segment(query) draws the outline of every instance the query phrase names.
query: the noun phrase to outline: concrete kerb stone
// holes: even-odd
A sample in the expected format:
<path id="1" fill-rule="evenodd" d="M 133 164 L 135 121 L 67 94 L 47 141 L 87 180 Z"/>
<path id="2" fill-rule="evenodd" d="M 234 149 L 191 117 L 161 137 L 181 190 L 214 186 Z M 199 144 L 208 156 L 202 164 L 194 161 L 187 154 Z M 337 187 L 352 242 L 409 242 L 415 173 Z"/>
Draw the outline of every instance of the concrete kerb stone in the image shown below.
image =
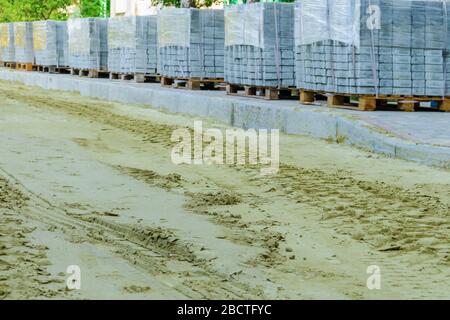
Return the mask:
<path id="1" fill-rule="evenodd" d="M 336 139 L 342 139 L 344 143 L 361 147 L 377 153 L 381 153 L 394 158 L 396 154 L 395 149 L 398 143 L 397 139 L 388 137 L 380 133 L 374 131 L 365 125 L 345 118 L 337 118 Z"/>
<path id="2" fill-rule="evenodd" d="M 417 144 L 381 133 L 362 120 L 354 120 L 325 109 L 297 106 L 280 103 L 225 96 L 224 93 L 195 92 L 165 88 L 154 85 L 127 83 L 112 81 L 105 79 L 94 79 L 80 78 L 66 75 L 35 73 L 29 73 L 0 69 L 0 79 L 22 83 L 31 86 L 36 86 L 46 89 L 76 92 L 83 96 L 127 104 L 140 104 L 171 113 L 178 113 L 209 118 L 235 127 L 260 129 L 265 128 L 276 128 L 287 134 L 304 135 L 324 139 L 330 139 L 363 148 L 370 151 L 384 154 L 390 157 L 413 161 L 428 165 L 450 168 L 450 148 L 430 145 Z"/>
<path id="3" fill-rule="evenodd" d="M 286 124 L 286 133 L 291 134 L 303 135 L 315 137 L 322 139 L 332 139 L 334 142 L 337 138 L 337 126 L 338 118 L 329 114 L 321 112 L 315 112 L 299 110 L 292 112 L 292 110 L 285 110 Z"/>
<path id="4" fill-rule="evenodd" d="M 450 169 L 450 165 L 449 148 L 437 146 L 425 145 L 415 145 L 413 149 L 409 144 L 402 143 L 396 144 L 396 152 L 395 157 L 401 159 L 405 159 L 423 164 L 430 165 L 443 168 Z"/>

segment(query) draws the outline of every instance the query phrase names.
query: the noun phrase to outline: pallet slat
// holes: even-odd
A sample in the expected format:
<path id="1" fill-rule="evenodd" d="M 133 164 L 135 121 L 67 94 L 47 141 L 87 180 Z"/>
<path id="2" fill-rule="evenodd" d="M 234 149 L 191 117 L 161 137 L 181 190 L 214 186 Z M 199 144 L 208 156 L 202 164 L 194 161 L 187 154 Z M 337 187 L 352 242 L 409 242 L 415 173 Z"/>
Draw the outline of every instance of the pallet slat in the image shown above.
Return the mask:
<path id="1" fill-rule="evenodd" d="M 4 67 L 11 68 L 11 69 L 15 69 L 16 67 L 16 63 L 12 62 L 4 62 Z"/>
<path id="2" fill-rule="evenodd" d="M 304 104 L 310 104 L 315 102 L 318 96 L 326 98 L 328 106 L 334 108 L 342 108 L 359 110 L 364 111 L 375 111 L 388 102 L 396 102 L 397 104 L 396 109 L 402 111 L 412 112 L 416 110 L 420 107 L 420 102 L 437 102 L 439 106 L 438 110 L 450 112 L 450 97 L 444 97 L 410 96 L 381 95 L 377 96 L 373 95 L 363 95 L 341 94 L 322 92 L 318 92 L 306 90 L 300 90 L 300 102 Z M 352 105 L 350 100 L 353 97 L 358 99 L 357 106 Z"/>
<path id="3" fill-rule="evenodd" d="M 293 88 L 278 88 L 268 87 L 250 86 L 246 86 L 231 84 L 226 84 L 226 91 L 228 95 L 240 96 L 254 98 L 258 98 L 268 100 L 275 100 L 286 99 L 298 96 L 298 90 Z M 243 94 L 240 94 L 239 91 L 243 91 Z"/>
<path id="4" fill-rule="evenodd" d="M 26 71 L 28 72 L 33 71 L 33 64 L 31 63 L 17 63 L 16 65 L 16 69 L 19 70 Z"/>
<path id="5" fill-rule="evenodd" d="M 155 74 L 133 73 L 124 73 L 110 72 L 109 75 L 109 79 L 111 80 L 115 80 L 130 81 L 132 80 L 137 83 L 152 82 L 159 82 L 160 78 L 159 74 Z"/>
<path id="6" fill-rule="evenodd" d="M 33 71 L 33 64 L 31 63 L 25 63 L 7 62 L 3 62 L 3 66 L 8 68 L 20 70 L 25 71 Z"/>
<path id="7" fill-rule="evenodd" d="M 105 78 L 109 77 L 109 72 L 104 70 L 86 69 L 71 68 L 70 70 L 70 74 L 73 75 L 77 75 L 81 77 L 94 78 Z"/>
<path id="8" fill-rule="evenodd" d="M 48 73 L 63 74 L 69 74 L 70 72 L 70 68 L 68 67 L 48 66 L 42 65 L 33 65 L 33 71 Z"/>
<path id="9" fill-rule="evenodd" d="M 218 89 L 216 85 L 224 82 L 224 80 L 220 78 L 176 78 L 161 76 L 160 80 L 161 86 L 169 87 L 173 87 L 181 89 L 195 90 L 199 90 L 203 89 L 212 90 Z"/>

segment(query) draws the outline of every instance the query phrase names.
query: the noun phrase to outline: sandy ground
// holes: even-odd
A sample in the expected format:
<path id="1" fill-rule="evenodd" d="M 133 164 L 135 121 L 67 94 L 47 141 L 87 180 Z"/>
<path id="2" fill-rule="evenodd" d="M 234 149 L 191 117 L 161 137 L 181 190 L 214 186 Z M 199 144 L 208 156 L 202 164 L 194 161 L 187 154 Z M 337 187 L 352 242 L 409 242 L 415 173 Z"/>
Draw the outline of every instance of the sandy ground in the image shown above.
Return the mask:
<path id="1" fill-rule="evenodd" d="M 171 134 L 176 127 L 193 126 L 194 118 L 165 114 L 140 106 L 128 106 L 85 98 L 70 93 L 50 92 L 0 81 L 0 142 L 3 150 L 0 162 L 0 298 L 11 299 L 181 299 L 185 298 L 218 299 L 389 299 L 450 298 L 450 172 L 383 157 L 345 146 L 296 136 L 281 135 L 281 169 L 278 175 L 263 177 L 256 166 L 176 166 L 171 161 Z M 66 268 L 74 264 L 81 268 L 82 290 L 66 291 Z M 376 264 L 381 270 L 381 290 L 368 290 L 366 268 Z M 204 118 L 204 127 L 225 128 Z"/>

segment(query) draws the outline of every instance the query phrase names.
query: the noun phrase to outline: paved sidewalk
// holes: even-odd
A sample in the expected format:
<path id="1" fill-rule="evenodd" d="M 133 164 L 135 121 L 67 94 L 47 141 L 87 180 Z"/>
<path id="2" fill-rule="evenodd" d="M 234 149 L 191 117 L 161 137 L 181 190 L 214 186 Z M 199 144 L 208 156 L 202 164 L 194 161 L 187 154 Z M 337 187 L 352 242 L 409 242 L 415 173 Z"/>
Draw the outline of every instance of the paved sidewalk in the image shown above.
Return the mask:
<path id="1" fill-rule="evenodd" d="M 399 137 L 419 143 L 450 147 L 450 113 L 432 112 L 403 113 L 399 112 L 384 112 L 382 111 L 358 116 L 362 119 L 373 125 L 384 129 Z"/>

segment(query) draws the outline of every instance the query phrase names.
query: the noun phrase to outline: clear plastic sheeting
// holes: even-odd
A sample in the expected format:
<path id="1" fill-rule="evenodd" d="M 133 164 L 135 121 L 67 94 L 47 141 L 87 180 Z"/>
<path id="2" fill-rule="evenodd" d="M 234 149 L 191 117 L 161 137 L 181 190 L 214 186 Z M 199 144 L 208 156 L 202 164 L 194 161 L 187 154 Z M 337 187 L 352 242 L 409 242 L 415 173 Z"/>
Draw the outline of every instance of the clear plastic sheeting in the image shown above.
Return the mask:
<path id="1" fill-rule="evenodd" d="M 89 19 L 72 19 L 68 21 L 69 45 L 69 55 L 89 54 L 90 48 L 90 34 L 92 33 L 93 36 L 98 35 L 98 29 L 95 23 Z"/>
<path id="2" fill-rule="evenodd" d="M 116 16 L 118 17 L 113 17 L 108 20 L 108 49 L 128 48 L 126 49 L 136 48 L 136 42 L 137 40 L 143 41 L 142 35 L 144 34 L 146 30 L 144 30 L 145 26 L 140 24 L 140 30 L 137 30 L 137 17 L 133 16 L 123 17 L 125 16 Z M 136 35 L 137 31 L 140 31 L 139 37 L 141 38 L 137 39 Z"/>
<path id="3" fill-rule="evenodd" d="M 296 86 L 302 89 L 337 93 L 354 94 L 420 96 L 447 96 L 450 88 L 449 75 L 450 66 L 448 56 L 450 41 L 450 21 L 448 16 L 449 0 L 304 0 L 296 2 L 295 26 Z"/>
<path id="4" fill-rule="evenodd" d="M 157 70 L 157 16 L 127 16 L 125 17 L 118 17 L 110 18 L 108 22 L 108 70 L 112 72 L 123 73 L 133 73 L 156 74 Z"/>
<path id="5" fill-rule="evenodd" d="M 35 57 L 35 64 L 45 66 L 68 67 L 68 44 L 67 23 L 64 21 L 38 21 L 33 23 L 33 41 Z"/>
<path id="6" fill-rule="evenodd" d="M 225 46 L 246 45 L 263 48 L 264 46 L 264 6 L 257 4 L 255 5 L 239 5 L 229 6 L 225 8 Z"/>
<path id="7" fill-rule="evenodd" d="M 0 52 L 1 54 L 0 59 L 4 62 L 15 62 L 14 29 L 14 23 L 2 23 L 0 26 Z"/>
<path id="8" fill-rule="evenodd" d="M 296 10 L 295 21 L 296 29 L 296 43 L 299 45 L 304 45 L 326 40 L 333 40 L 352 45 L 359 46 L 359 39 L 361 4 L 361 0 L 322 0 L 314 1 L 309 0 L 297 2 Z"/>
<path id="9" fill-rule="evenodd" d="M 254 3 L 229 6 L 225 8 L 225 45 L 225 80 L 230 84 L 286 88 L 295 86 L 294 36 L 294 5 L 290 3 Z"/>
<path id="10" fill-rule="evenodd" d="M 108 20 L 100 18 L 78 18 L 68 20 L 69 50 L 69 66 L 73 68 L 82 69 L 106 70 L 108 65 Z"/>
<path id="11" fill-rule="evenodd" d="M 68 45 L 69 47 L 68 41 L 69 43 L 68 36 L 68 26 L 66 21 L 57 21 L 56 23 L 57 45 L 58 60 L 58 64 L 57 66 L 61 67 L 61 66 L 65 67 L 69 66 L 69 50 Z"/>
<path id="12" fill-rule="evenodd" d="M 158 71 L 162 76 L 178 78 L 224 78 L 224 17 L 223 10 L 210 9 L 176 8 L 167 8 L 160 11 L 158 18 L 158 48 L 159 52 L 158 63 Z"/>
<path id="13" fill-rule="evenodd" d="M 160 47 L 167 47 L 171 46 L 190 47 L 191 14 L 191 9 L 185 8 L 167 8 L 160 11 L 159 15 L 158 24 L 159 41 Z"/>
<path id="14" fill-rule="evenodd" d="M 34 63 L 33 38 L 33 31 L 31 22 L 15 22 L 14 25 L 14 35 L 15 57 L 15 62 L 20 63 Z"/>
<path id="15" fill-rule="evenodd" d="M 34 49 L 38 51 L 44 50 L 48 47 L 48 42 L 52 42 L 53 38 L 56 46 L 56 26 L 50 21 L 38 21 L 33 23 L 33 45 Z"/>

